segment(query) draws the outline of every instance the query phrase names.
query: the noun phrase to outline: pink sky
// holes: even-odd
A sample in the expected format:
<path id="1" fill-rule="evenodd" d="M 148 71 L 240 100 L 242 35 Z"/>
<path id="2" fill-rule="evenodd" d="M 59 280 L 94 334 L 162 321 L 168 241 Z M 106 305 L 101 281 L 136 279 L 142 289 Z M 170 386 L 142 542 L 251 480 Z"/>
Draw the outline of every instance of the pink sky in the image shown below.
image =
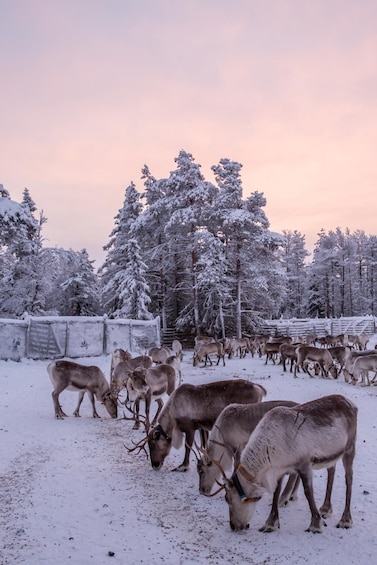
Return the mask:
<path id="1" fill-rule="evenodd" d="M 86 250 L 100 264 L 104 258 L 102 250 L 114 225 L 114 217 L 123 203 L 124 191 L 132 180 L 142 192 L 141 169 L 146 163 L 155 177 L 166 177 L 175 167 L 174 159 L 182 149 L 192 153 L 208 181 L 214 179 L 209 168 L 225 156 L 241 163 L 245 198 L 254 189 L 264 193 L 267 200 L 266 213 L 273 231 L 299 230 L 311 248 L 320 229 L 348 228 L 376 235 L 377 135 L 377 3 L 373 0 L 192 0 L 184 2 L 163 0 L 0 0 L 0 66 L 2 79 L 0 113 L 0 181 L 15 200 L 20 200 L 25 186 L 49 220 L 44 230 L 47 245 Z"/>

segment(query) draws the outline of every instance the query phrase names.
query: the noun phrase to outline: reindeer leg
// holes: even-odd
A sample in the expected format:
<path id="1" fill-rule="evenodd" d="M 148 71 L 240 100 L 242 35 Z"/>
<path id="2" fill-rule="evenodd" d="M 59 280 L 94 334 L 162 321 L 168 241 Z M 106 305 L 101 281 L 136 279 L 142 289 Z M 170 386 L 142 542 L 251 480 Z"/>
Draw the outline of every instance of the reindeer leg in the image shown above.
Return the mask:
<path id="1" fill-rule="evenodd" d="M 191 428 L 187 430 L 183 430 L 186 436 L 185 447 L 185 454 L 184 459 L 181 465 L 180 464 L 177 468 L 173 469 L 174 471 L 185 472 L 189 469 L 189 460 L 191 448 L 194 440 L 195 430 Z"/>
<path id="2" fill-rule="evenodd" d="M 95 406 L 95 399 L 94 394 L 89 391 L 88 390 L 88 394 L 90 398 L 90 399 L 93 409 L 93 418 L 100 418 L 100 417 L 97 412 Z M 81 402 L 84 395 L 83 393 L 81 400 Z M 79 406 L 78 404 L 78 406 L 76 410 L 78 410 Z M 79 400 L 79 404 L 80 404 L 80 398 Z"/>
<path id="3" fill-rule="evenodd" d="M 279 500 L 279 505 L 280 507 L 288 505 L 289 501 L 297 499 L 297 492 L 300 482 L 299 476 L 295 473 L 290 473 L 288 480 Z"/>
<path id="4" fill-rule="evenodd" d="M 312 470 L 309 468 L 304 470 L 300 470 L 299 474 L 303 484 L 305 496 L 306 496 L 310 509 L 312 518 L 311 519 L 311 523 L 306 531 L 314 533 L 322 533 L 322 524 L 326 525 L 322 519 L 315 502 L 313 491 Z"/>
<path id="5" fill-rule="evenodd" d="M 162 399 L 158 398 L 157 400 L 156 398 L 157 405 L 158 403 L 158 408 L 156 413 L 151 424 L 151 427 L 154 427 L 158 419 L 158 417 L 163 407 L 163 403 Z"/>
<path id="6" fill-rule="evenodd" d="M 319 510 L 320 513 L 323 518 L 329 517 L 332 513 L 333 509 L 332 510 L 331 497 L 335 474 L 335 466 L 327 468 L 327 483 L 325 497 L 324 501 L 322 505 Z"/>
<path id="7" fill-rule="evenodd" d="M 280 528 L 279 515 L 279 500 L 282 483 L 283 477 L 281 477 L 278 481 L 274 494 L 270 513 L 265 523 L 258 531 L 265 533 L 269 533 L 275 531 Z"/>
<path id="8" fill-rule="evenodd" d="M 137 398 L 134 403 L 135 407 L 135 411 L 136 419 L 135 423 L 133 427 L 134 430 L 139 429 L 140 427 L 139 413 L 140 407 L 140 400 L 141 399 Z"/>
<path id="9" fill-rule="evenodd" d="M 80 391 L 79 393 L 79 397 L 77 406 L 74 412 L 73 413 L 75 417 L 80 417 L 79 410 L 85 394 L 85 391 Z M 93 415 L 94 417 L 94 414 Z"/>
<path id="10" fill-rule="evenodd" d="M 54 404 L 55 415 L 57 419 L 62 419 L 65 417 L 69 417 L 63 411 L 61 406 L 59 402 L 59 394 L 63 391 L 65 387 L 63 386 L 57 386 L 53 392 L 52 393 L 53 404 Z"/>
<path id="11" fill-rule="evenodd" d="M 351 528 L 353 523 L 350 509 L 350 505 L 352 493 L 353 469 L 353 462 L 355 454 L 355 446 L 350 451 L 345 453 L 342 458 L 343 464 L 345 470 L 346 492 L 346 496 L 345 507 L 341 518 L 337 526 L 339 528 Z"/>

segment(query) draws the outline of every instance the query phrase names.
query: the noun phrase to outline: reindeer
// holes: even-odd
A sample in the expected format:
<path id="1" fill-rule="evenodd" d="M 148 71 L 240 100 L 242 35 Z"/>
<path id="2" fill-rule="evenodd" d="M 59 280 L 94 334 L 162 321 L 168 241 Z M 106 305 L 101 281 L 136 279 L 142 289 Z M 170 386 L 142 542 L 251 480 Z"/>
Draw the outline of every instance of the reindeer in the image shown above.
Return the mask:
<path id="1" fill-rule="evenodd" d="M 355 350 L 350 350 L 348 355 L 346 361 L 343 371 L 345 382 L 349 382 L 352 380 L 353 368 L 355 361 L 360 357 L 366 357 L 371 355 L 376 354 L 376 350 L 372 349 L 370 350 L 359 351 Z"/>
<path id="2" fill-rule="evenodd" d="M 352 528 L 352 519 L 350 509 L 357 426 L 357 408 L 351 401 L 340 395 L 330 395 L 290 408 L 281 406 L 274 408 L 265 414 L 251 435 L 241 455 L 240 464 L 229 480 L 223 472 L 223 483 L 226 493 L 225 499 L 228 504 L 231 530 L 240 530 L 247 529 L 256 505 L 266 491 L 274 495 L 270 514 L 260 531 L 265 532 L 272 532 L 280 527 L 278 503 L 283 475 L 287 473 L 297 472 L 302 481 L 311 513 L 311 522 L 306 532 L 322 533 L 323 519 L 332 513 L 331 497 L 336 463 L 341 457 L 344 466 L 346 483 L 345 507 L 337 528 Z M 328 479 L 324 503 L 318 511 L 314 498 L 312 478 L 313 470 L 327 467 Z"/>
<path id="3" fill-rule="evenodd" d="M 235 354 L 237 354 L 238 352 L 240 358 L 243 358 L 247 355 L 245 354 L 250 350 L 250 346 L 249 339 L 245 337 L 243 338 L 232 338 L 230 339 L 229 348 L 229 353 L 228 355 L 229 359 L 233 358 Z"/>
<path id="4" fill-rule="evenodd" d="M 163 345 L 164 346 L 158 347 L 151 347 L 148 351 L 148 356 L 150 356 L 152 360 L 155 364 L 162 364 L 166 363 L 166 359 L 170 356 L 171 356 L 173 352 L 168 347 Z"/>
<path id="5" fill-rule="evenodd" d="M 52 396 L 56 419 L 62 419 L 67 416 L 63 411 L 59 401 L 59 395 L 66 389 L 72 391 L 79 391 L 79 398 L 77 406 L 73 413 L 75 417 L 80 417 L 79 411 L 85 392 L 88 392 L 93 409 L 93 418 L 100 418 L 95 407 L 95 402 L 94 395 L 103 404 L 112 418 L 117 418 L 117 404 L 116 400 L 112 395 L 109 385 L 102 371 L 97 366 L 86 366 L 66 360 L 57 360 L 50 363 L 47 368 L 47 371 L 54 388 Z"/>
<path id="6" fill-rule="evenodd" d="M 288 358 L 290 361 L 290 372 L 292 372 L 294 363 L 295 363 L 297 358 L 296 354 L 296 350 L 299 345 L 298 343 L 293 344 L 283 343 L 279 345 L 280 361 L 283 365 L 283 370 L 286 371 L 286 362 Z"/>
<path id="7" fill-rule="evenodd" d="M 200 345 L 204 343 L 211 343 L 216 341 L 214 337 L 210 336 L 199 335 L 194 338 L 194 344 L 195 344 L 194 348 L 196 348 Z"/>
<path id="8" fill-rule="evenodd" d="M 112 377 L 110 381 L 110 385 L 112 393 L 114 396 L 118 397 L 122 389 L 126 388 L 129 377 L 133 370 L 134 370 L 138 367 L 148 368 L 152 366 L 152 360 L 149 356 L 141 355 L 128 360 L 122 361 L 116 366 Z"/>
<path id="9" fill-rule="evenodd" d="M 128 360 L 132 359 L 132 355 L 129 352 L 122 349 L 115 349 L 112 355 L 111 361 L 110 374 L 110 383 L 112 379 L 114 371 L 117 366 L 120 362 L 128 361 Z"/>
<path id="10" fill-rule="evenodd" d="M 352 379 L 351 381 L 353 385 L 357 384 L 361 377 L 361 383 L 370 386 L 369 372 L 373 372 L 374 376 L 372 382 L 375 380 L 377 372 L 377 353 L 368 355 L 358 356 L 355 360 L 353 366 Z M 370 351 L 374 352 L 377 350 L 372 350 Z"/>
<path id="11" fill-rule="evenodd" d="M 367 333 L 366 332 L 362 332 L 358 337 L 358 343 L 357 341 L 360 350 L 366 350 L 368 342 L 369 342 L 369 337 Z"/>
<path id="12" fill-rule="evenodd" d="M 204 366 L 207 366 L 207 359 L 212 367 L 213 363 L 210 357 L 214 353 L 217 357 L 217 362 L 216 364 L 217 366 L 222 358 L 223 362 L 223 366 L 225 366 L 225 355 L 224 351 L 223 344 L 219 342 L 208 342 L 200 345 L 194 350 L 193 361 L 193 366 L 197 366 L 201 362 L 204 360 Z"/>
<path id="13" fill-rule="evenodd" d="M 280 348 L 282 342 L 278 342 L 276 341 L 274 342 L 266 342 L 264 346 L 264 351 L 266 355 L 265 365 L 266 363 L 267 365 L 268 360 L 272 360 L 273 364 L 275 364 Z"/>
<path id="14" fill-rule="evenodd" d="M 171 347 L 173 353 L 181 362 L 183 359 L 183 347 L 180 341 L 175 339 L 174 339 Z"/>
<path id="15" fill-rule="evenodd" d="M 158 408 L 151 425 L 153 426 L 157 420 L 163 406 L 162 396 L 166 394 L 170 396 L 175 389 L 176 377 L 175 369 L 171 366 L 166 364 L 161 364 L 154 367 L 147 368 L 139 367 L 132 372 L 127 382 L 128 399 L 135 402 L 136 419 L 134 429 L 139 429 L 140 425 L 139 414 L 140 399 L 145 401 L 145 411 L 146 419 L 145 421 L 146 431 L 148 431 L 150 426 L 149 419 L 151 400 L 157 401 Z"/>
<path id="16" fill-rule="evenodd" d="M 301 345 L 296 348 L 296 360 L 294 372 L 294 377 L 297 377 L 297 372 L 300 367 L 311 376 L 308 369 L 307 365 L 311 362 L 318 364 L 321 370 L 322 376 L 328 378 L 329 372 L 336 380 L 338 374 L 332 357 L 327 348 L 321 348 L 303 345 Z"/>
<path id="17" fill-rule="evenodd" d="M 172 447 L 178 449 L 181 445 L 185 435 L 185 455 L 182 463 L 174 471 L 187 471 L 189 467 L 189 457 L 196 430 L 210 430 L 218 416 L 225 406 L 231 403 L 259 403 L 267 393 L 263 386 L 243 379 L 234 379 L 212 382 L 196 386 L 186 383 L 180 385 L 173 393 L 165 404 L 160 414 L 157 425 L 150 430 L 147 437 L 143 442 L 148 443 L 152 467 L 157 470 L 161 468 Z"/>
<path id="18" fill-rule="evenodd" d="M 277 406 L 295 406 L 299 403 L 291 401 L 279 400 L 275 401 L 267 401 L 251 404 L 231 404 L 224 408 L 216 420 L 209 434 L 206 450 L 200 450 L 203 454 L 196 464 L 199 477 L 199 493 L 209 495 L 214 485 L 221 477 L 220 465 L 215 462 L 221 462 L 221 468 L 225 471 L 232 468 L 232 462 L 237 469 L 240 455 L 250 436 L 261 419 L 268 411 Z M 297 475 L 293 473 L 280 499 L 280 505 L 286 505 L 289 500 L 294 498 L 298 486 Z"/>
<path id="19" fill-rule="evenodd" d="M 180 385 L 182 382 L 182 376 L 181 361 L 182 361 L 181 357 L 176 355 L 171 355 L 173 356 L 168 357 L 166 361 L 166 364 L 172 366 L 175 370 L 176 374 L 178 377 L 178 384 Z"/>
<path id="20" fill-rule="evenodd" d="M 345 366 L 346 362 L 351 350 L 348 346 L 338 345 L 337 346 L 331 347 L 328 348 L 328 351 L 331 355 L 335 363 L 336 362 L 339 366 L 337 370 L 338 374 L 338 375 L 342 372 Z"/>

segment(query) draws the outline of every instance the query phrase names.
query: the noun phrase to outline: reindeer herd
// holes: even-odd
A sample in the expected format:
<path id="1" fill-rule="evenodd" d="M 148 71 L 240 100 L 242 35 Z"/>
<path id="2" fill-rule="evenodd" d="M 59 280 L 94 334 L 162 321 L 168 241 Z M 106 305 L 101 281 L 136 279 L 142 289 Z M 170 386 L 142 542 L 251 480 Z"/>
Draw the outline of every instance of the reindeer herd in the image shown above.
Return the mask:
<path id="1" fill-rule="evenodd" d="M 337 527 L 346 529 L 352 526 L 351 507 L 353 464 L 355 454 L 357 423 L 357 406 L 340 394 L 328 395 L 302 405 L 290 400 L 265 401 L 267 390 L 261 385 L 239 377 L 196 385 L 182 382 L 183 346 L 175 339 L 171 347 L 153 347 L 144 355 L 133 357 L 129 352 L 119 349 L 112 354 L 109 384 L 100 368 L 62 360 L 53 361 L 46 368 L 54 388 L 52 395 L 55 414 L 58 419 L 66 418 L 59 401 L 59 394 L 65 389 L 79 391 L 79 399 L 74 414 L 78 418 L 81 403 L 87 391 L 96 417 L 95 398 L 103 403 L 111 418 L 117 418 L 119 410 L 123 409 L 123 419 L 134 422 L 134 429 L 144 428 L 142 440 L 127 448 L 129 453 L 145 452 L 153 469 L 160 471 L 172 448 L 185 447 L 183 462 L 173 470 L 183 472 L 189 469 L 191 452 L 196 455 L 200 494 L 211 497 L 224 490 L 229 512 L 229 523 L 232 530 L 247 529 L 257 503 L 266 491 L 273 496 L 271 510 L 260 532 L 272 532 L 280 527 L 279 508 L 295 498 L 301 482 L 312 516 L 307 532 L 321 533 L 326 517 L 332 513 L 331 498 L 337 460 L 342 459 L 345 475 L 345 506 Z M 373 384 L 377 373 L 377 349 L 367 350 L 368 336 L 329 336 L 325 341 L 312 335 L 296 341 L 286 336 L 274 337 L 261 335 L 239 339 L 216 340 L 207 336 L 197 336 L 192 361 L 194 367 L 225 363 L 235 357 L 245 358 L 247 354 L 265 356 L 265 365 L 270 361 L 297 376 L 300 371 L 312 377 L 337 378 L 342 372 L 346 383 Z M 327 483 L 325 499 L 321 507 L 317 509 L 313 491 L 313 470 L 327 468 Z M 154 400 L 158 404 L 154 418 L 150 421 L 151 404 Z M 145 414 L 140 414 L 140 402 L 145 404 Z M 285 476 L 288 480 L 282 493 L 282 487 Z M 198 431 L 201 442 L 194 441 Z"/>

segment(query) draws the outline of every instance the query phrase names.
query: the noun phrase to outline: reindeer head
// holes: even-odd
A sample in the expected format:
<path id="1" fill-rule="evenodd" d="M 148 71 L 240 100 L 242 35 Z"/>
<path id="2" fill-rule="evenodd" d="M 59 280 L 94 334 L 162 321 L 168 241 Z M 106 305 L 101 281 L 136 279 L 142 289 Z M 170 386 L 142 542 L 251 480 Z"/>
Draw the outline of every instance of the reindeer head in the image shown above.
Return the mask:
<path id="1" fill-rule="evenodd" d="M 102 402 L 104 405 L 109 414 L 113 419 L 117 418 L 117 401 L 112 394 L 110 390 L 104 394 L 102 398 Z"/>
<path id="2" fill-rule="evenodd" d="M 249 482 L 247 485 L 248 494 L 246 495 L 240 481 L 238 472 L 236 471 L 231 478 L 226 480 L 224 484 L 225 492 L 225 499 L 229 508 L 229 518 L 230 526 L 233 531 L 238 531 L 250 528 L 249 527 L 249 523 L 255 511 L 256 502 L 259 501 L 265 489 L 261 489 L 257 483 Z"/>
<path id="3" fill-rule="evenodd" d="M 159 470 L 162 466 L 166 457 L 169 453 L 172 445 L 172 440 L 159 424 L 149 431 L 148 438 L 148 444 L 149 448 L 152 467 L 156 470 Z"/>
<path id="4" fill-rule="evenodd" d="M 215 482 L 220 476 L 220 471 L 217 466 L 213 464 L 212 460 L 205 455 L 204 455 L 199 459 L 197 461 L 197 470 L 199 477 L 199 492 L 202 494 L 207 495 L 210 493 Z"/>

